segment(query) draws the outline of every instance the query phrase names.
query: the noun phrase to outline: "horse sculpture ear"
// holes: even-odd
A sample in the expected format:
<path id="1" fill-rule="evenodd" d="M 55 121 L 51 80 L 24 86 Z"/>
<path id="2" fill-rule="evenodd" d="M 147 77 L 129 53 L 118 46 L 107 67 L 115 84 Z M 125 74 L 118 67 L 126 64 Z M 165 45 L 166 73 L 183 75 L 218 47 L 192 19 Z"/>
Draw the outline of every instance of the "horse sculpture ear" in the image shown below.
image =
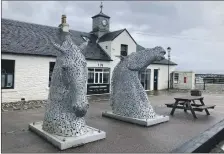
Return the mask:
<path id="1" fill-rule="evenodd" d="M 59 50 L 61 54 L 65 53 L 64 49 L 61 47 L 63 46 L 61 46 L 54 41 L 55 40 L 51 39 L 51 42 L 56 49 L 58 49 L 58 52 Z"/>

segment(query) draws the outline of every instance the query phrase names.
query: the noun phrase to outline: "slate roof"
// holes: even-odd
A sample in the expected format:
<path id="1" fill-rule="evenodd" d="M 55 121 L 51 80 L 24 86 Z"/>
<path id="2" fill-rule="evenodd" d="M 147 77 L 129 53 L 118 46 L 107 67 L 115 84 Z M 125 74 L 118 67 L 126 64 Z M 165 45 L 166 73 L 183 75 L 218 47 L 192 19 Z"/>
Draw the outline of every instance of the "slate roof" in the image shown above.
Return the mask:
<path id="1" fill-rule="evenodd" d="M 99 38 L 98 42 L 101 43 L 99 42 L 112 41 L 113 40 L 125 30 L 126 29 L 122 29 L 120 30 L 119 30 L 107 33 Z"/>
<path id="2" fill-rule="evenodd" d="M 36 24 L 17 21 L 9 19 L 2 19 L 2 30 L 1 32 L 2 36 L 1 45 L 2 43 L 1 49 L 2 53 L 24 54 L 27 55 L 55 56 L 56 56 L 56 51 L 52 44 L 50 43 L 50 39 L 54 39 L 57 43 L 61 43 L 61 39 L 59 36 L 60 29 L 58 27 L 54 27 L 43 25 Z M 87 47 L 83 52 L 87 60 L 94 60 L 111 61 L 111 58 L 97 42 L 96 44 L 97 37 L 93 34 L 78 31 L 70 30 L 70 33 L 74 42 L 78 45 L 82 44 L 85 40 L 81 37 L 84 36 L 90 39 L 90 42 Z M 136 43 L 134 39 L 131 36 L 126 29 L 121 29 L 121 30 L 110 32 L 106 34 L 99 38 L 98 42 L 111 41 L 113 40 L 124 31 L 126 30 L 127 32 L 136 44 L 137 45 L 136 50 L 137 51 L 145 49 L 145 48 Z M 168 59 L 163 60 L 154 62 L 154 64 L 168 65 Z M 170 65 L 178 65 L 171 61 L 170 61 Z"/>
<path id="3" fill-rule="evenodd" d="M 59 39 L 61 39 L 58 34 L 61 30 L 57 27 L 53 27 L 42 25 L 17 21 L 8 19 L 2 19 L 2 32 L 1 30 L 2 38 L 2 48 L 1 46 L 2 53 L 25 54 L 33 55 L 52 56 L 56 56 L 56 51 L 55 49 L 49 39 L 53 39 L 57 42 L 62 41 Z M 89 38 L 90 42 L 86 49 L 82 52 L 88 60 L 97 60 L 110 61 L 111 59 L 110 57 L 96 42 L 97 37 L 91 34 L 84 32 L 70 30 L 70 33 L 74 42 L 78 45 L 82 44 L 85 40 L 81 36 L 85 36 Z"/>
<path id="4" fill-rule="evenodd" d="M 153 64 L 167 65 L 168 65 L 168 59 L 162 59 L 164 60 L 158 61 L 153 62 Z M 138 44 L 137 43 L 136 50 L 137 51 L 143 50 L 146 49 L 142 46 Z M 169 65 L 177 65 L 177 64 L 171 61 L 170 60 Z"/>
<path id="5" fill-rule="evenodd" d="M 132 37 L 129 32 L 125 29 L 120 29 L 122 30 L 119 30 L 107 33 L 99 38 L 98 42 L 101 43 L 99 42 L 112 41 L 124 31 L 126 31 L 134 42 L 137 44 L 136 42 Z"/>
<path id="6" fill-rule="evenodd" d="M 100 16 L 103 17 L 110 18 L 110 17 L 101 12 L 100 13 L 92 17 L 93 18 Z"/>

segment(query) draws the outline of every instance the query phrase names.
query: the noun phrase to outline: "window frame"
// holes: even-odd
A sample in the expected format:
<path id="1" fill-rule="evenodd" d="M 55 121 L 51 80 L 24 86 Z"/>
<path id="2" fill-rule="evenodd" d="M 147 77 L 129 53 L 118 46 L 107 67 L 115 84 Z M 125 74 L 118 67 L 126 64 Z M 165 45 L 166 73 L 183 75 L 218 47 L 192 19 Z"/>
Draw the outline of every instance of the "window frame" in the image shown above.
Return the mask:
<path id="1" fill-rule="evenodd" d="M 128 45 L 126 44 L 121 44 L 120 47 L 120 55 L 123 56 L 128 56 Z M 126 50 L 122 50 L 122 46 L 126 46 L 125 47 Z M 126 52 L 126 55 L 122 55 L 122 52 Z"/>
<path id="2" fill-rule="evenodd" d="M 52 80 L 53 71 L 56 63 L 57 62 L 54 62 L 50 61 L 49 64 L 49 75 L 48 86 L 49 88 Z M 54 65 L 51 73 L 51 63 L 54 63 Z"/>
<path id="3" fill-rule="evenodd" d="M 88 70 L 87 84 L 110 84 L 110 68 L 105 68 L 107 67 L 102 68 L 98 67 L 92 68 L 94 67 L 89 67 Z M 93 83 L 89 83 L 89 72 L 93 73 Z M 104 83 L 104 74 L 108 74 L 108 82 L 106 83 Z M 89 69 L 93 69 L 93 71 L 91 70 L 90 72 Z M 95 71 L 98 70 L 101 69 L 101 71 Z M 97 80 L 96 78 L 97 76 Z"/>
<path id="4" fill-rule="evenodd" d="M 1 85 L 1 89 L 14 89 L 15 87 L 15 60 L 11 59 L 2 59 L 3 62 L 4 60 L 7 61 L 8 60 L 9 61 L 13 61 L 13 73 L 3 73 L 1 71 L 1 83 L 2 81 L 2 75 L 4 74 L 5 76 L 5 85 L 7 85 L 7 80 L 8 80 L 7 76 L 10 75 L 12 75 L 12 86 L 10 87 L 5 87 L 7 86 L 3 87 Z M 2 65 L 1 68 L 2 70 Z"/>
<path id="5" fill-rule="evenodd" d="M 179 83 L 179 73 L 174 73 L 174 84 L 178 84 Z M 176 80 L 176 79 L 178 79 Z M 177 75 L 177 76 L 176 75 Z M 177 77 L 177 78 L 176 78 Z"/>

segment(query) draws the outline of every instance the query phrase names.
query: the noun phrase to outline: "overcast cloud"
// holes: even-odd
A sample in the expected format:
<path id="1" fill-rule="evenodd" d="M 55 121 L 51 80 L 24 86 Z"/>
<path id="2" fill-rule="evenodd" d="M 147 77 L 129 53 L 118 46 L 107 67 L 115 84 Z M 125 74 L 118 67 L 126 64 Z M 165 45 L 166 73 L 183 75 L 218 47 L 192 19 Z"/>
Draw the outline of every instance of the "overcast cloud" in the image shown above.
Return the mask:
<path id="1" fill-rule="evenodd" d="M 147 1 L 128 1 L 104 1 L 103 4 L 104 5 L 103 12 L 111 17 L 110 22 L 110 31 L 126 28 L 137 42 L 141 45 L 148 48 L 160 45 L 166 49 L 169 45 L 172 49 L 171 54 L 171 60 L 179 64 L 178 65 L 177 69 L 180 70 L 196 71 L 198 73 L 224 73 L 224 2 L 221 1 L 211 2 L 200 1 L 196 2 L 191 1 L 183 2 L 167 2 L 163 1 L 159 2 Z M 40 1 L 34 2 L 22 1 L 2 1 L 2 17 L 5 18 L 40 24 L 55 26 L 59 25 L 62 13 L 67 15 L 67 21 L 72 29 L 86 32 L 90 32 L 92 27 L 92 21 L 91 17 L 100 12 L 100 2 L 94 1 L 90 2 L 86 1 L 78 2 L 70 1 L 66 2 L 62 1 Z"/>

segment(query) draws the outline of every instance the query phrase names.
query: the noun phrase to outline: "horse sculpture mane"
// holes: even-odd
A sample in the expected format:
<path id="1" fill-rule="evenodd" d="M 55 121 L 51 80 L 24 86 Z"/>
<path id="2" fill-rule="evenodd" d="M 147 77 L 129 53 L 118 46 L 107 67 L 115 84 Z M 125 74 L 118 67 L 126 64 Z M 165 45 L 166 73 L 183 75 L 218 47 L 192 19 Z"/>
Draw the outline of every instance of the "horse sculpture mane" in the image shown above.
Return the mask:
<path id="1" fill-rule="evenodd" d="M 48 106 L 47 106 L 43 123 L 43 130 L 56 135 L 68 137 L 69 136 L 79 136 L 85 134 L 87 131 L 86 125 L 84 117 L 86 113 L 89 106 L 86 95 L 87 68 L 87 64 L 84 56 L 81 51 L 87 46 L 88 42 L 81 44 L 83 45 L 78 46 L 74 44 L 69 34 L 66 34 L 63 41 L 62 46 L 56 43 L 52 40 L 53 45 L 54 45 L 58 52 L 58 54 L 54 68 L 52 76 L 52 80 L 49 93 L 48 100 Z"/>
<path id="2" fill-rule="evenodd" d="M 156 114 L 151 106 L 146 93 L 143 87 L 140 82 L 138 75 L 139 71 L 144 70 L 148 66 L 155 61 L 164 59 L 165 51 L 162 47 L 156 47 L 151 49 L 147 49 L 137 52 L 133 53 L 126 57 L 121 57 L 121 61 L 117 64 L 113 71 L 112 80 L 111 101 L 110 101 L 113 113 L 122 116 L 141 119 L 150 119 L 155 118 Z"/>

